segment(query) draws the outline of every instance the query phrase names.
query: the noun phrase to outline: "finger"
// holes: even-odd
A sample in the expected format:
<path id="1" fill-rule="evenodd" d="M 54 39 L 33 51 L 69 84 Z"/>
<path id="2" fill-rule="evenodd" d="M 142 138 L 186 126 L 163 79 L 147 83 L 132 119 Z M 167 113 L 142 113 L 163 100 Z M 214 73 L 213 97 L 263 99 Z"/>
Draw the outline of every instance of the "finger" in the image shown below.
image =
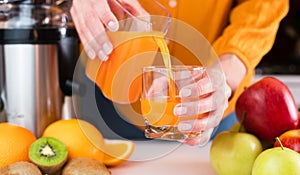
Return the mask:
<path id="1" fill-rule="evenodd" d="M 97 13 L 97 14 L 100 18 L 102 22 L 108 29 L 109 30 L 114 32 L 118 30 L 119 28 L 119 24 L 117 19 L 111 10 L 109 5 L 106 0 L 102 0 L 100 3 L 99 0 L 91 0 L 95 3 L 93 4 L 100 4 L 98 5 L 93 7 Z"/>
<path id="2" fill-rule="evenodd" d="M 93 10 L 92 5 L 93 7 L 93 4 L 84 2 L 80 0 L 76 0 L 78 1 L 74 1 L 71 9 L 71 13 L 76 27 L 85 50 L 90 58 L 94 59 L 97 55 L 102 61 L 106 61 L 108 58 L 108 54 L 112 53 L 112 44 L 111 44 L 109 39 L 106 34 L 105 29 L 102 23 L 97 15 Z"/>
<path id="3" fill-rule="evenodd" d="M 73 21 L 76 27 L 77 32 L 79 36 L 84 49 L 89 57 L 89 58 L 93 59 L 96 57 L 96 53 L 95 52 L 89 44 L 88 44 L 90 39 L 91 41 L 92 36 L 88 28 L 83 28 L 84 25 L 85 27 L 85 14 L 87 13 L 80 13 L 78 9 L 77 8 L 75 1 L 74 1 L 72 6 L 70 10 L 70 12 L 72 16 Z M 76 2 L 80 3 L 80 0 L 76 1 Z M 84 7 L 83 9 L 85 9 Z"/>
<path id="4" fill-rule="evenodd" d="M 189 84 L 194 83 L 198 81 L 203 78 L 204 78 L 205 74 L 205 70 L 203 69 L 194 70 L 190 70 L 190 67 L 187 66 L 186 70 L 183 70 L 183 69 L 177 72 L 173 72 L 173 78 L 178 82 L 178 86 L 181 88 Z"/>
<path id="5" fill-rule="evenodd" d="M 88 36 L 87 41 L 88 42 L 87 45 L 93 50 L 100 60 L 105 61 L 108 59 L 108 55 L 112 52 L 113 47 L 109 39 L 106 34 L 105 29 L 101 22 L 95 14 L 91 12 L 87 12 L 88 17 L 85 19 L 89 19 L 85 24 L 86 28 L 90 29 L 87 36 Z M 96 29 L 98 30 L 93 30 Z"/>
<path id="6" fill-rule="evenodd" d="M 191 67 L 187 66 L 187 67 L 182 69 L 182 70 L 179 71 L 174 73 L 175 76 L 177 80 L 180 79 L 184 80 L 185 79 L 192 79 L 193 81 L 197 81 L 204 77 L 205 76 L 207 76 L 204 68 L 196 68 L 194 71 L 193 67 Z"/>
<path id="7" fill-rule="evenodd" d="M 204 76 L 204 77 L 197 81 L 191 82 L 187 85 L 181 88 L 179 93 L 180 97 L 184 98 L 195 97 L 200 97 L 200 96 L 208 94 L 213 92 L 214 91 L 211 80 L 206 76 Z"/>
<path id="8" fill-rule="evenodd" d="M 119 26 L 117 19 L 111 11 L 111 10 L 106 0 L 104 0 L 100 2 L 97 0 L 93 0 L 91 1 L 95 4 L 101 4 L 99 5 L 95 5 L 93 6 L 94 10 L 102 23 L 106 26 L 108 30 L 113 31 L 113 32 L 118 30 Z M 97 33 L 99 28 L 94 28 L 94 30 L 92 30 L 93 35 L 96 36 L 96 44 L 100 44 L 97 46 L 95 46 L 96 51 L 98 56 L 102 61 L 106 61 L 108 59 L 108 55 L 112 53 L 113 47 L 109 39 L 106 34 L 104 26 L 102 25 L 100 29 L 98 35 Z"/>
<path id="9" fill-rule="evenodd" d="M 213 95 L 211 95 L 201 98 L 198 98 L 200 99 L 195 101 L 189 102 L 185 102 L 178 104 L 174 107 L 174 114 L 179 117 L 188 116 L 195 116 L 199 114 L 203 114 L 212 111 L 214 111 L 217 107 L 214 102 L 214 98 Z"/>
<path id="10" fill-rule="evenodd" d="M 215 115 L 215 113 L 208 113 L 204 118 L 192 120 L 183 120 L 178 123 L 178 130 L 182 132 L 202 132 L 210 128 L 214 128 L 214 127 L 218 126 L 221 121 L 222 117 L 222 115 Z"/>

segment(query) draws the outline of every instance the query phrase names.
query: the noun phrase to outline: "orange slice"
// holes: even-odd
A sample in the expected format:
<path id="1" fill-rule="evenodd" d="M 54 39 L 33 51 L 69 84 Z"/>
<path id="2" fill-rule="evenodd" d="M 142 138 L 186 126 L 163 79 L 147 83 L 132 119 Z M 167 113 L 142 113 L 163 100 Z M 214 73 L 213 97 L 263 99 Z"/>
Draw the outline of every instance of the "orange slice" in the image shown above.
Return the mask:
<path id="1" fill-rule="evenodd" d="M 127 140 L 115 140 L 105 139 L 105 148 L 104 163 L 105 165 L 110 167 L 112 166 L 116 166 L 122 163 L 128 159 L 132 154 L 134 150 L 135 146 L 134 142 Z"/>

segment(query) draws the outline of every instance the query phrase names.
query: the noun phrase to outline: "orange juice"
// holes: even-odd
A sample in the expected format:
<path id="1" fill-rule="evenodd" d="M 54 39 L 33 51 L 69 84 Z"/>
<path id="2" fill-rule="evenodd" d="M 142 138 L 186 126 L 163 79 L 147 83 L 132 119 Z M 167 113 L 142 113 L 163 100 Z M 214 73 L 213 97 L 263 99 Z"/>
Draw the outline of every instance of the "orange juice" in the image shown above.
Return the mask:
<path id="1" fill-rule="evenodd" d="M 158 100 L 153 100 L 145 98 L 141 99 L 141 111 L 144 117 L 148 120 L 148 124 L 154 126 L 158 126 L 175 125 L 178 121 L 178 117 L 174 116 L 173 111 L 175 105 L 179 103 L 181 99 L 177 98 L 173 99 L 168 98 L 160 101 Z"/>
<path id="2" fill-rule="evenodd" d="M 156 37 L 155 36 L 155 40 L 161 52 L 164 64 L 166 68 L 170 68 L 168 70 L 168 78 L 169 90 L 169 94 L 170 98 L 175 98 L 176 94 L 176 91 L 174 87 L 175 87 L 172 81 L 172 75 L 171 68 L 172 66 L 170 54 L 167 44 L 164 38 Z"/>
<path id="3" fill-rule="evenodd" d="M 145 99 L 141 99 L 141 110 L 146 122 L 145 136 L 149 138 L 157 138 L 171 140 L 182 140 L 188 138 L 192 138 L 201 136 L 201 131 L 197 132 L 192 131 L 190 132 L 180 132 L 177 128 L 178 122 L 185 120 L 194 120 L 199 119 L 205 116 L 205 114 L 200 114 L 195 116 L 191 116 L 179 117 L 175 116 L 173 112 L 175 106 L 182 100 L 178 97 L 174 98 L 168 98 L 164 100 Z"/>
<path id="4" fill-rule="evenodd" d="M 173 113 L 174 108 L 177 104 L 181 103 L 181 99 L 178 97 L 174 98 L 168 98 L 164 100 L 145 99 L 145 98 L 141 99 L 141 110 L 143 115 L 148 121 L 150 125 L 155 126 L 175 126 L 179 121 L 184 120 L 190 120 L 199 119 L 203 117 L 204 116 L 203 114 L 195 116 L 178 117 L 174 115 L 174 111 Z"/>

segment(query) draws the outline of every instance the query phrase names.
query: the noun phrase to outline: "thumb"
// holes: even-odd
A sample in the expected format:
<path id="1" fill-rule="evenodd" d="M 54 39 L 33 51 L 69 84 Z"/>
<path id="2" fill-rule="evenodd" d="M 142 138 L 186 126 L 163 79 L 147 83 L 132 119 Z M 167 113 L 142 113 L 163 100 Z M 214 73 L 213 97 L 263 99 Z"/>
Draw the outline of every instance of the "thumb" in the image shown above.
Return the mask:
<path id="1" fill-rule="evenodd" d="M 119 28 L 119 24 L 117 19 L 114 14 L 113 14 L 107 1 L 104 1 L 101 6 L 94 7 L 97 12 L 98 15 L 102 22 L 108 29 L 109 30 L 114 32 L 118 30 Z"/>
<path id="2" fill-rule="evenodd" d="M 114 13 L 107 13 L 107 14 L 102 16 L 101 19 L 104 24 L 108 29 L 109 30 L 113 32 L 118 31 L 119 27 L 119 25 L 118 21 L 114 15 L 112 14 Z"/>

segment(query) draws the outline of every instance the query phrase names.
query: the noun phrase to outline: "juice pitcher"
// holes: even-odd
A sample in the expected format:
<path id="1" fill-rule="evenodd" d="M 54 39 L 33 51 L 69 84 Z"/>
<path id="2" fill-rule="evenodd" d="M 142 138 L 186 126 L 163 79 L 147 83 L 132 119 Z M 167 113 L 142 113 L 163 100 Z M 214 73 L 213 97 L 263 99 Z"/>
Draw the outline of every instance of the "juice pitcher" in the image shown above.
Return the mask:
<path id="1" fill-rule="evenodd" d="M 105 97 L 115 102 L 123 104 L 136 102 L 139 98 L 141 94 L 141 73 L 142 67 L 151 65 L 152 64 L 159 49 L 158 44 L 155 38 L 163 38 L 167 31 L 171 20 L 169 12 L 161 5 L 158 2 L 149 0 L 139 1 L 141 5 L 148 14 L 144 16 L 139 16 L 137 17 L 131 14 L 127 8 L 122 6 L 118 0 L 111 1 L 110 5 L 112 10 L 119 21 L 119 30 L 116 32 L 106 32 L 110 39 L 114 48 L 112 53 L 109 56 L 108 61 L 103 62 L 98 59 L 93 59 L 95 60 L 88 59 L 86 66 L 86 72 L 89 78 L 98 85 Z"/>

